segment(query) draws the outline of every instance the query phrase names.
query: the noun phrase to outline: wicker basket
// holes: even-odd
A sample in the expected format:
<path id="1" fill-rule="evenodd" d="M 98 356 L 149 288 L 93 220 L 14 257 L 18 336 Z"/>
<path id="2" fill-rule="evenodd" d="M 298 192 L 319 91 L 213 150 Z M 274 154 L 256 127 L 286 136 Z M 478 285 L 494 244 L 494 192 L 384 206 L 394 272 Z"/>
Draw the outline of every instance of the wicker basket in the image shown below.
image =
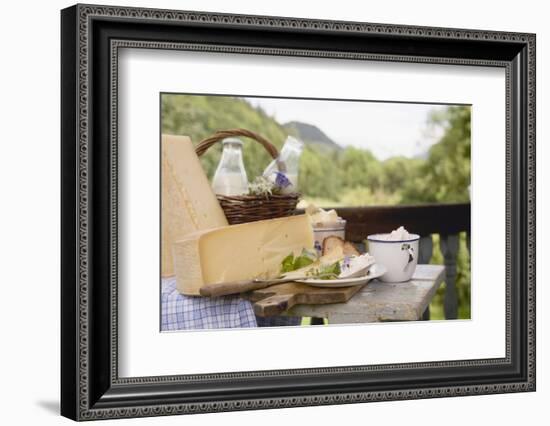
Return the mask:
<path id="1" fill-rule="evenodd" d="M 263 196 L 245 195 L 232 196 L 216 195 L 224 212 L 229 224 L 236 224 L 255 221 L 289 216 L 294 214 L 300 195 L 299 193 L 290 193 L 292 194 Z M 198 143 L 195 150 L 199 157 L 213 145 L 226 138 L 234 136 L 246 137 L 256 141 L 263 146 L 273 159 L 277 159 L 279 154 L 277 148 L 266 139 L 255 133 L 245 129 L 231 129 L 227 130 L 219 131 Z M 280 171 L 285 171 L 284 163 L 278 163 L 278 167 Z"/>

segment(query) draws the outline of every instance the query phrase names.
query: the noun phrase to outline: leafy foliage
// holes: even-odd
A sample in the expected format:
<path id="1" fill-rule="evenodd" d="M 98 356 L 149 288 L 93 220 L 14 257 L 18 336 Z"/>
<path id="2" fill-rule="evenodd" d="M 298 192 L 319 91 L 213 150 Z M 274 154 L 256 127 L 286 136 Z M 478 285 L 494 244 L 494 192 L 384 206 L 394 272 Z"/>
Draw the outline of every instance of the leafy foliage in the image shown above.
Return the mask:
<path id="1" fill-rule="evenodd" d="M 211 135 L 218 130 L 223 130 L 235 128 L 244 128 L 260 134 L 268 139 L 280 149 L 288 133 L 275 121 L 271 118 L 260 108 L 255 108 L 242 99 L 222 96 L 200 96 L 164 94 L 162 98 L 162 133 L 189 135 L 195 143 Z M 270 156 L 261 145 L 253 141 L 245 141 L 246 145 L 243 151 L 243 160 L 250 180 L 261 174 L 270 160 Z M 200 159 L 209 178 L 213 176 L 221 155 L 221 143 L 220 146 L 211 147 Z"/>
<path id="2" fill-rule="evenodd" d="M 418 166 L 418 170 L 414 177 L 413 185 L 407 186 L 403 194 L 403 203 L 420 202 L 469 202 L 470 168 L 470 151 L 471 147 L 470 130 L 470 107 L 448 107 L 444 114 L 432 115 L 430 125 L 435 126 L 442 126 L 445 131 L 443 136 L 439 142 L 431 147 L 427 160 Z"/>

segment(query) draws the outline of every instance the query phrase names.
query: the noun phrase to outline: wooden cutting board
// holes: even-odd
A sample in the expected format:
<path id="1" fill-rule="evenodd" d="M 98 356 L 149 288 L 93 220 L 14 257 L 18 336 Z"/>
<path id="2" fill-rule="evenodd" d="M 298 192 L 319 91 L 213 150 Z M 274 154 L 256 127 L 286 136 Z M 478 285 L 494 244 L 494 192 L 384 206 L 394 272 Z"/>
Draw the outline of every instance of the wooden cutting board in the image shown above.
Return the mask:
<path id="1" fill-rule="evenodd" d="M 342 303 L 346 302 L 367 284 L 340 288 L 319 288 L 297 283 L 287 283 L 270 286 L 264 289 L 256 290 L 241 295 L 252 302 L 255 314 L 262 317 L 266 317 L 280 314 L 298 304 L 321 304 Z"/>

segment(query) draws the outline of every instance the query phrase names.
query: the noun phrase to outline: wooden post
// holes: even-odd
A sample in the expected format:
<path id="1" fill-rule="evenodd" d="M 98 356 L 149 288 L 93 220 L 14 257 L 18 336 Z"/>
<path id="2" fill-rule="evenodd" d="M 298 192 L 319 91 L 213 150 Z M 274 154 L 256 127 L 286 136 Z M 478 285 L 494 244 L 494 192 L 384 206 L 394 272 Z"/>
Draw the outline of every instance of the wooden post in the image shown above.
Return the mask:
<path id="1" fill-rule="evenodd" d="M 456 319 L 458 316 L 458 300 L 456 287 L 457 265 L 457 259 L 459 247 L 459 234 L 451 234 L 449 235 L 440 235 L 440 248 L 444 258 L 444 262 L 446 270 L 445 277 L 446 288 L 444 301 L 445 319 Z"/>
<path id="2" fill-rule="evenodd" d="M 419 243 L 418 264 L 428 264 L 430 261 L 433 254 L 433 240 L 431 235 L 421 237 Z M 430 309 L 428 305 L 422 316 L 422 320 L 430 320 Z"/>

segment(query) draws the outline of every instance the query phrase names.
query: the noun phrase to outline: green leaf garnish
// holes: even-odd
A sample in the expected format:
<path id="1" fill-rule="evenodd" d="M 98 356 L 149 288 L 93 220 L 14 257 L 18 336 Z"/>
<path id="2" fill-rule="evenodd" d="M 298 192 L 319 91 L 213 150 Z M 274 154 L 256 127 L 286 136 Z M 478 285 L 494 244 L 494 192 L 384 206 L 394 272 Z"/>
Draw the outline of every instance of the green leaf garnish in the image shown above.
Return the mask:
<path id="1" fill-rule="evenodd" d="M 335 263 L 328 265 L 321 266 L 320 268 L 316 268 L 308 271 L 307 275 L 313 278 L 324 279 L 328 280 L 331 279 L 337 279 L 341 272 L 340 263 L 336 261 Z"/>
<path id="2" fill-rule="evenodd" d="M 282 273 L 286 273 L 294 270 L 294 257 L 293 252 L 286 257 L 282 260 L 281 271 Z"/>
<path id="3" fill-rule="evenodd" d="M 285 273 L 297 270 L 303 268 L 312 264 L 317 260 L 316 254 L 305 249 L 304 249 L 300 255 L 295 257 L 292 253 L 283 259 L 281 265 L 281 273 Z"/>
<path id="4" fill-rule="evenodd" d="M 315 254 L 304 249 L 301 254 L 301 255 L 295 258 L 294 263 L 294 270 L 302 268 L 307 266 L 311 264 L 316 260 L 316 256 Z"/>
<path id="5" fill-rule="evenodd" d="M 321 268 L 322 272 L 322 274 L 326 274 L 327 275 L 332 274 L 336 276 L 336 277 L 340 275 L 341 271 L 340 264 L 340 262 L 336 262 L 331 265 L 327 265 L 327 266 Z"/>

